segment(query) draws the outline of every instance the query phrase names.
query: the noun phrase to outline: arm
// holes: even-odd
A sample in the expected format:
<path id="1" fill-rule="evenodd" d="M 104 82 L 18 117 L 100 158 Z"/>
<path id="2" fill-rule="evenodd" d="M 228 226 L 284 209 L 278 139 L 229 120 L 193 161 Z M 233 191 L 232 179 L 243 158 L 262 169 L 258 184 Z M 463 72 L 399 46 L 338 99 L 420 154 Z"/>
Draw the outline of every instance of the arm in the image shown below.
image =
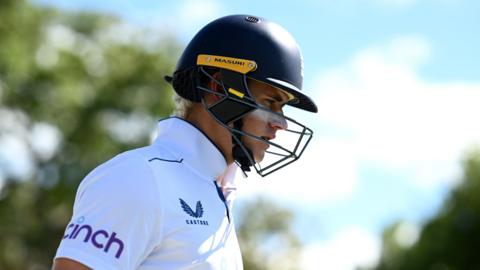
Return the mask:
<path id="1" fill-rule="evenodd" d="M 72 217 L 60 242 L 55 258 L 54 270 L 100 269 L 105 270 L 133 269 L 140 265 L 157 244 L 160 238 L 159 229 L 158 192 L 153 174 L 147 164 L 134 156 L 121 156 L 97 168 L 82 181 L 78 190 Z"/>
<path id="2" fill-rule="evenodd" d="M 89 268 L 82 264 L 76 261 L 70 259 L 64 258 L 59 258 L 55 260 L 53 266 L 52 265 L 52 270 L 91 270 L 91 268 Z"/>

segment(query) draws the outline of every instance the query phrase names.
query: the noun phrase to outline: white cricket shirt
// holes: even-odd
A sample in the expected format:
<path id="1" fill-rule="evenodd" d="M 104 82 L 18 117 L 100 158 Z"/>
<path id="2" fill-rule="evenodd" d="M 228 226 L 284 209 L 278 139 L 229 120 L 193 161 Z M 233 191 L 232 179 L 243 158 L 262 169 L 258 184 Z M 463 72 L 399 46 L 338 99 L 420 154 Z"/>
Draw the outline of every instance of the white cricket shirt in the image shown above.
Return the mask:
<path id="1" fill-rule="evenodd" d="M 165 269 L 242 269 L 242 262 L 230 207 L 236 190 L 233 180 L 235 165 L 228 167 L 223 156 L 216 146 L 198 129 L 191 124 L 179 118 L 168 118 L 158 123 L 158 137 L 152 145 L 122 153 L 93 170 L 81 183 L 77 191 L 72 218 L 66 229 L 55 258 L 65 257 L 75 260 L 93 269 L 138 269 L 142 270 Z"/>

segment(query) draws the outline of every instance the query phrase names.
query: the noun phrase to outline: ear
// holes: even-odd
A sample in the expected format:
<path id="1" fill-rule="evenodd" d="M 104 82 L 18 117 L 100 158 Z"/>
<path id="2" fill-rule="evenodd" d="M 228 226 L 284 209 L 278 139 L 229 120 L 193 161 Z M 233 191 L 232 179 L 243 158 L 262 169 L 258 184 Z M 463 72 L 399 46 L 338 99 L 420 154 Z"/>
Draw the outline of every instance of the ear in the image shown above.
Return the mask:
<path id="1" fill-rule="evenodd" d="M 216 81 L 220 81 L 221 77 L 220 72 L 216 72 L 211 76 L 216 80 L 213 80 L 213 79 L 209 81 L 208 86 L 211 90 L 216 92 L 219 93 L 223 92 L 223 88 L 221 84 L 220 86 Z M 205 95 L 207 96 L 213 101 L 215 102 L 222 98 L 221 97 L 221 96 L 209 93 L 209 94 Z"/>

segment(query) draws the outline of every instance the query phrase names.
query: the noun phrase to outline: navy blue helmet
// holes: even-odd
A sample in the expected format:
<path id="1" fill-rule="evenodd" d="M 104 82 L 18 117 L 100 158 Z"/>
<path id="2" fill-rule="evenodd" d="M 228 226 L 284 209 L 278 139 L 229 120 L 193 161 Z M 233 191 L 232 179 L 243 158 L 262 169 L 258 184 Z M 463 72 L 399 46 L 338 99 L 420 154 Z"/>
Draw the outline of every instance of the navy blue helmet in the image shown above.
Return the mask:
<path id="1" fill-rule="evenodd" d="M 233 145 L 232 152 L 236 161 L 245 173 L 252 165 L 260 175 L 264 176 L 298 159 L 309 142 L 313 133 L 311 129 L 280 113 L 278 116 L 289 122 L 289 127 L 286 131 L 296 137 L 286 141 L 293 142 L 291 146 L 287 147 L 275 142 L 242 131 L 242 118 L 248 113 L 254 110 L 267 110 L 255 102 L 248 87 L 248 79 L 252 79 L 272 86 L 284 92 L 288 97 L 287 105 L 311 112 L 317 112 L 317 107 L 311 98 L 301 92 L 303 80 L 303 58 L 298 45 L 292 36 L 281 26 L 263 18 L 246 15 L 232 15 L 217 19 L 206 25 L 194 36 L 185 49 L 178 62 L 172 77 L 166 77 L 167 81 L 171 82 L 178 95 L 188 100 L 196 102 L 203 102 L 206 108 L 216 120 L 231 132 Z M 274 150 L 266 151 L 278 159 L 270 159 L 270 164 L 262 165 L 255 162 L 251 152 L 242 142 L 242 136 L 247 136 L 268 143 Z M 204 93 L 209 93 L 221 96 L 221 100 L 212 105 L 206 104 L 202 98 Z M 202 82 L 202 78 L 214 81 L 223 88 L 223 93 L 210 89 Z M 212 76 L 212 72 L 217 74 L 216 78 Z"/>

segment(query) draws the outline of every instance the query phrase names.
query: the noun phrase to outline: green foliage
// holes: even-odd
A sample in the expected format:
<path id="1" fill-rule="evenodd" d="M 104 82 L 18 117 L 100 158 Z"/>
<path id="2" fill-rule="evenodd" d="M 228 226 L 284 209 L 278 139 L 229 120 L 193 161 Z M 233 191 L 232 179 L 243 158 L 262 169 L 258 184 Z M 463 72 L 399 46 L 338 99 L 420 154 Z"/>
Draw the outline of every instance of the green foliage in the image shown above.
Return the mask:
<path id="1" fill-rule="evenodd" d="M 262 198 L 249 202 L 241 209 L 237 222 L 238 226 L 238 235 L 244 263 L 245 270 L 284 269 L 298 269 L 300 247 L 300 243 L 292 228 L 292 222 L 294 218 L 293 212 L 287 209 L 283 208 L 264 198 Z"/>
<path id="2" fill-rule="evenodd" d="M 70 13 L 34 6 L 23 0 L 0 0 L 0 137 L 10 135 L 20 139 L 29 148 L 34 167 L 33 172 L 25 177 L 6 173 L 4 186 L 0 188 L 0 269 L 49 269 L 55 252 L 71 213 L 73 200 L 79 181 L 98 164 L 125 150 L 148 144 L 157 119 L 167 116 L 172 111 L 171 90 L 162 77 L 171 73 L 178 50 L 173 39 L 168 36 L 158 36 L 130 26 L 128 32 L 121 31 L 126 27 L 119 18 L 92 13 Z M 60 132 L 60 146 L 51 157 L 44 157 L 33 150 L 32 143 L 43 138 L 31 138 L 33 129 L 40 122 Z M 0 179 L 2 175 L 2 162 L 0 162 Z"/>
<path id="3" fill-rule="evenodd" d="M 480 258 L 478 254 L 480 247 L 480 150 L 472 151 L 464 163 L 464 174 L 462 183 L 452 191 L 439 213 L 424 225 L 418 240 L 414 245 L 408 248 L 402 248 L 395 240 L 393 236 L 399 224 L 396 224 L 384 232 L 384 245 L 381 260 L 375 269 L 410 270 L 444 270 L 480 269 Z"/>

